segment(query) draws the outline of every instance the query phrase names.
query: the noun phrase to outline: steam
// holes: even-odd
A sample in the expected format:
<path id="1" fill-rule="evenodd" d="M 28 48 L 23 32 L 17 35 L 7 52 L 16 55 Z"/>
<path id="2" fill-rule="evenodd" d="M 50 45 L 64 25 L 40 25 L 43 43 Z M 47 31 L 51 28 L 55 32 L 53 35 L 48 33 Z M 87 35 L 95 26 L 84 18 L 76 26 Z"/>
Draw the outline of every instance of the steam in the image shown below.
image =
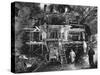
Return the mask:
<path id="1" fill-rule="evenodd" d="M 19 11 L 18 13 L 19 17 L 23 18 L 28 17 L 29 17 L 29 16 L 31 13 L 31 11 L 29 7 L 24 7 L 20 10 Z"/>
<path id="2" fill-rule="evenodd" d="M 49 11 L 50 10 L 49 6 L 52 4 L 47 4 L 41 3 L 39 6 L 41 10 L 44 10 Z M 46 5 L 46 9 L 45 7 Z"/>
<path id="3" fill-rule="evenodd" d="M 44 5 L 43 3 L 39 5 L 42 10 L 44 10 L 45 3 Z"/>
<path id="4" fill-rule="evenodd" d="M 15 17 L 15 50 L 18 51 L 19 51 L 19 50 L 23 44 L 22 45 L 21 36 L 22 36 L 20 32 L 21 30 L 21 26 L 20 28 L 21 24 L 21 21 L 22 19 L 18 17 Z"/>
<path id="5" fill-rule="evenodd" d="M 20 54 L 21 47 L 23 46 L 22 39 L 21 38 L 23 35 L 23 28 L 27 26 L 27 24 L 25 23 L 27 23 L 30 16 L 31 12 L 30 8 L 25 6 L 23 7 L 20 6 L 20 4 L 15 4 L 15 6 L 18 10 L 19 8 L 18 15 L 19 16 L 15 16 L 15 48 L 16 52 Z M 26 25 L 25 26 L 25 24 L 26 24 Z M 16 53 L 15 52 L 15 54 L 16 54 Z"/>

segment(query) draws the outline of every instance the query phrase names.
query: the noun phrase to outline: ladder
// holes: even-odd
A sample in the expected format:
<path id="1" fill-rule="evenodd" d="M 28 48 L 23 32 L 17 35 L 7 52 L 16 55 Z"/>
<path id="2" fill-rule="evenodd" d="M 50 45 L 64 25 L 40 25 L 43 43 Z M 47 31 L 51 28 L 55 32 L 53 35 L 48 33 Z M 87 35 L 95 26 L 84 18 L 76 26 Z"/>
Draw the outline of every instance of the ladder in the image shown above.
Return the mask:
<path id="1" fill-rule="evenodd" d="M 66 64 L 67 62 L 66 58 L 65 51 L 61 50 L 60 53 L 61 60 L 61 64 Z"/>
<path id="2" fill-rule="evenodd" d="M 65 52 L 63 48 L 62 41 L 61 42 L 59 38 L 59 43 L 61 43 L 59 47 L 59 50 L 61 62 L 62 65 L 67 63 L 66 56 Z"/>

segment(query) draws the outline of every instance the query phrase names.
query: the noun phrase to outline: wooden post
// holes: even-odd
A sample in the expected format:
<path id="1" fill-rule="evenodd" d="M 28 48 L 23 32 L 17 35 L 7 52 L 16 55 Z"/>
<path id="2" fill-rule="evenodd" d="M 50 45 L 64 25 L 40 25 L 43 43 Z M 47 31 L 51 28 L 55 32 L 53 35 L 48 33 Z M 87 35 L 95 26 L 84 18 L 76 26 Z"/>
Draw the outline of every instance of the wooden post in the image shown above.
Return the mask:
<path id="1" fill-rule="evenodd" d="M 30 33 L 30 43 L 31 41 L 31 31 Z M 31 43 L 30 45 L 30 52 L 31 50 Z"/>
<path id="2" fill-rule="evenodd" d="M 42 44 L 42 56 L 43 54 L 43 43 Z M 43 38 L 42 41 L 43 42 Z"/>

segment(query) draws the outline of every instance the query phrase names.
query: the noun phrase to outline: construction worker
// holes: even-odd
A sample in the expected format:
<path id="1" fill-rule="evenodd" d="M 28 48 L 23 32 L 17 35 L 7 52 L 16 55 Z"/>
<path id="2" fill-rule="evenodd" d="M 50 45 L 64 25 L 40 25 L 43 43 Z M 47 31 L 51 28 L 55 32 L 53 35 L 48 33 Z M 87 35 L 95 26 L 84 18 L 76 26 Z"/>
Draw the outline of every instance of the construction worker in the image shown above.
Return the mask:
<path id="1" fill-rule="evenodd" d="M 92 50 L 91 46 L 88 52 L 89 61 L 90 67 L 93 67 L 94 63 L 93 59 L 94 61 L 93 57 L 95 53 L 93 49 Z"/>
<path id="2" fill-rule="evenodd" d="M 74 51 L 71 49 L 70 53 L 70 57 L 71 63 L 74 63 L 76 55 Z"/>

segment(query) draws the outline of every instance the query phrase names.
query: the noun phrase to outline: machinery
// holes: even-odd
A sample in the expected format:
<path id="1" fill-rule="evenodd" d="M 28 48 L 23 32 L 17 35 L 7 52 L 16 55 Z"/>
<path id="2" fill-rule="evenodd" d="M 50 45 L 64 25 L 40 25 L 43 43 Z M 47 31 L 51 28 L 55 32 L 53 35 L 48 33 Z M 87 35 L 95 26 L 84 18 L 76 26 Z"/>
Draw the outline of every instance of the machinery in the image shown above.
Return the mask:
<path id="1" fill-rule="evenodd" d="M 55 60 L 61 63 L 61 64 L 66 63 L 67 63 L 67 57 L 70 51 L 70 49 L 73 49 L 77 55 L 77 53 L 80 53 L 80 55 L 84 53 L 84 43 L 86 38 L 85 33 L 86 35 L 85 29 L 83 25 L 79 25 L 78 22 L 75 22 L 75 24 L 72 24 L 70 23 L 74 21 L 69 21 L 67 25 L 66 22 L 67 22 L 66 20 L 66 16 L 70 15 L 68 14 L 59 14 L 55 13 L 47 14 L 49 13 L 44 13 L 44 15 L 42 17 L 44 19 L 42 19 L 44 23 L 43 24 L 40 18 L 40 20 L 38 24 L 41 24 L 33 27 L 36 27 L 34 28 L 27 28 L 25 29 L 30 31 L 28 31 L 30 34 L 30 41 L 26 43 L 29 44 L 31 48 L 31 50 L 34 50 L 33 45 L 36 45 L 41 46 L 41 51 L 42 53 L 40 55 L 45 57 L 46 61 L 49 62 L 53 61 L 54 62 Z M 38 51 L 38 49 L 34 48 L 37 49 L 34 51 Z M 39 17 L 41 18 L 41 16 Z M 69 20 L 68 18 L 67 20 Z M 45 46 L 45 50 L 44 48 Z"/>

